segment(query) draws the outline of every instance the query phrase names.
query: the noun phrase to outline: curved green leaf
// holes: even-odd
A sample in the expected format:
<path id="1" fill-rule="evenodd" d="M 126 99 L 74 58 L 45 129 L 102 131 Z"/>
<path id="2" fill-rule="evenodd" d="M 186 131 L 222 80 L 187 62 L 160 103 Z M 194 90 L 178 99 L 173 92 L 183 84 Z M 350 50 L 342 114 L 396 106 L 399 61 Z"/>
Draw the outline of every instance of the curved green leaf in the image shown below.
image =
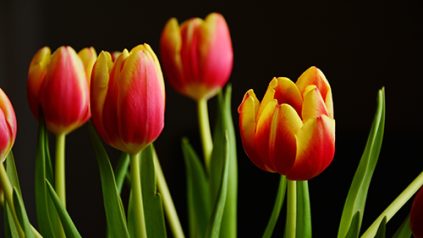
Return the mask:
<path id="1" fill-rule="evenodd" d="M 129 237 L 129 232 L 127 227 L 125 214 L 123 206 L 115 181 L 116 181 L 110 161 L 106 151 L 97 135 L 92 126 L 90 128 L 90 135 L 93 146 L 97 160 L 99 168 L 102 188 L 103 194 L 103 200 L 105 209 L 107 224 L 107 228 L 108 232 L 111 237 Z"/>
<path id="2" fill-rule="evenodd" d="M 366 146 L 355 174 L 345 202 L 337 237 L 341 238 L 345 237 L 352 221 L 354 215 L 359 211 L 359 216 L 361 216 L 358 222 L 358 230 L 360 230 L 362 218 L 364 211 L 368 191 L 373 173 L 375 169 L 379 156 L 383 139 L 385 119 L 385 100 L 384 87 L 378 93 L 378 104 L 376 114 L 374 118 L 372 126 L 367 142 Z"/>
<path id="3" fill-rule="evenodd" d="M 228 190 L 229 164 L 229 147 L 228 136 L 226 136 L 224 141 L 226 145 L 223 152 L 224 156 L 224 167 L 223 167 L 221 183 L 218 190 L 217 197 L 214 204 L 214 208 L 207 227 L 205 237 L 208 238 L 216 238 L 220 237 L 220 232 L 222 224 L 223 216 L 225 209 Z"/>
<path id="4" fill-rule="evenodd" d="M 81 236 L 78 231 L 71 218 L 66 210 L 63 206 L 60 199 L 59 198 L 53 188 L 49 181 L 45 180 L 51 200 L 53 201 L 54 206 L 63 226 L 63 227 L 66 237 L 71 238 L 81 238 Z"/>
<path id="5" fill-rule="evenodd" d="M 205 170 L 198 157 L 186 138 L 182 139 L 182 147 L 186 169 L 187 187 L 187 204 L 189 223 L 190 237 L 204 237 L 206 230 L 208 221 L 211 213 L 210 190 Z"/>
<path id="6" fill-rule="evenodd" d="M 231 86 L 228 86 L 225 92 L 218 95 L 218 106 L 215 130 L 213 136 L 213 148 L 210 166 L 210 181 L 212 202 L 214 203 L 218 196 L 218 192 L 222 181 L 226 156 L 224 152 L 227 142 L 229 145 L 228 150 L 227 148 L 229 168 L 228 188 L 226 202 L 224 210 L 222 225 L 220 233 L 220 237 L 227 238 L 237 237 L 237 211 L 238 173 L 236 139 L 232 116 L 231 105 Z"/>
<path id="7" fill-rule="evenodd" d="M 375 238 L 385 238 L 386 236 L 386 225 L 387 221 L 386 217 L 384 217 L 381 222 L 376 233 Z"/>
<path id="8" fill-rule="evenodd" d="M 359 229 L 360 217 L 360 212 L 358 212 L 353 216 L 352 221 L 349 227 L 349 229 L 347 233 L 345 238 L 358 238 L 359 234 Z"/>
<path id="9" fill-rule="evenodd" d="M 18 218 L 20 224 L 24 232 L 26 238 L 30 238 L 34 237 L 31 229 L 31 225 L 28 218 L 24 205 L 23 201 L 20 195 L 20 194 L 15 187 L 13 190 L 13 203 L 15 207 L 16 214 Z"/>
<path id="10" fill-rule="evenodd" d="M 394 232 L 393 238 L 410 238 L 412 236 L 412 232 L 410 227 L 409 220 L 410 219 L 409 214 L 404 221 L 402 223 L 395 233 Z"/>
<path id="11" fill-rule="evenodd" d="M 123 151 L 119 159 L 118 165 L 117 165 L 115 170 L 116 180 L 116 184 L 118 192 L 121 193 L 122 188 L 126 177 L 127 177 L 128 173 L 128 170 L 130 162 L 130 157 L 128 153 L 125 153 Z"/>
<path id="12" fill-rule="evenodd" d="M 147 237 L 160 237 L 164 238 L 167 237 L 165 224 L 164 220 L 164 216 L 162 202 L 160 195 L 157 191 L 157 187 L 156 180 L 154 165 L 154 148 L 151 143 L 142 153 L 140 162 L 141 172 L 141 177 L 142 191 L 144 211 L 145 220 L 147 231 Z"/>

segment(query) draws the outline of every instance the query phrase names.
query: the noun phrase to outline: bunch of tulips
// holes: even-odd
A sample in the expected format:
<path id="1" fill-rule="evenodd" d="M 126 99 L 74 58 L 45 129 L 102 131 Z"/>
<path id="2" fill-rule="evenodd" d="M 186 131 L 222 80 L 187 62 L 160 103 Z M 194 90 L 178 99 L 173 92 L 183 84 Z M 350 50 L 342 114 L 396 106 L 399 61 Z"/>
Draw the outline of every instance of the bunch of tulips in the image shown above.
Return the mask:
<path id="1" fill-rule="evenodd" d="M 27 88 L 29 107 L 39 123 L 35 175 L 35 188 L 36 222 L 31 222 L 28 218 L 22 196 L 12 151 L 18 127 L 13 107 L 5 93 L 0 88 L 0 201 L 4 212 L 5 230 L 0 232 L 6 237 L 82 237 L 66 209 L 66 178 L 65 174 L 66 136 L 86 123 L 90 124 L 90 136 L 100 172 L 105 214 L 107 223 L 105 230 L 108 237 L 167 237 L 168 232 L 174 237 L 237 237 L 237 190 L 238 178 L 236 136 L 232 117 L 231 86 L 224 87 L 232 73 L 233 53 L 230 32 L 224 17 L 217 13 L 212 13 L 204 19 L 194 18 L 179 24 L 176 19 L 170 19 L 165 26 L 160 39 L 160 59 L 147 43 L 117 52 L 100 51 L 99 55 L 93 47 L 76 52 L 71 46 L 63 46 L 52 52 L 47 46 L 36 52 L 29 66 Z M 252 89 L 246 92 L 238 107 L 238 125 L 244 151 L 253 164 L 263 171 L 280 174 L 280 181 L 274 207 L 267 226 L 263 228 L 263 237 L 271 237 L 286 196 L 285 236 L 306 238 L 312 235 L 312 226 L 308 181 L 322 173 L 332 162 L 335 152 L 335 123 L 331 87 L 323 72 L 316 67 L 309 67 L 295 82 L 285 77 L 276 77 L 271 80 L 261 101 Z M 387 222 L 417 192 L 410 213 L 393 236 L 397 237 L 423 237 L 423 172 L 388 206 L 367 230 L 361 228 L 368 189 L 381 150 L 385 116 L 385 96 L 382 88 L 378 94 L 376 112 L 366 146 L 347 195 L 338 230 L 338 237 L 385 237 Z M 199 155 L 187 139 L 182 139 L 182 152 L 186 167 L 188 228 L 183 230 L 153 145 L 164 127 L 165 97 L 165 80 L 178 92 L 194 100 L 198 106 L 199 133 L 202 147 Z M 217 96 L 216 123 L 212 134 L 209 121 L 208 100 Z M 115 158 L 117 166 L 112 166 L 104 144 L 120 151 L 122 156 Z M 129 199 L 123 200 L 121 194 L 122 186 L 129 186 Z M 55 135 L 55 152 L 50 151 L 49 134 Z"/>

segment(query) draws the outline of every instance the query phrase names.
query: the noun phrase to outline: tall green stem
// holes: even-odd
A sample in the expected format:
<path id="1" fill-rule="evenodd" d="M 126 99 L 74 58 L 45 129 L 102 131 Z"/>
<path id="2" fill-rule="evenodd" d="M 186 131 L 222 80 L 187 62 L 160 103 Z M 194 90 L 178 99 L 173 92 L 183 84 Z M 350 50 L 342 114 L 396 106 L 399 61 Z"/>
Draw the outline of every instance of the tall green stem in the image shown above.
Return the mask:
<path id="1" fill-rule="evenodd" d="M 287 217 L 285 235 L 286 238 L 295 238 L 296 236 L 296 226 L 297 200 L 296 181 L 290 180 L 288 180 L 288 187 L 287 208 Z"/>
<path id="2" fill-rule="evenodd" d="M 135 215 L 135 220 L 138 224 L 135 224 L 135 237 L 140 238 L 146 238 L 147 236 L 144 213 L 142 193 L 141 183 L 140 168 L 140 158 L 139 154 L 132 154 L 130 160 L 131 158 L 131 190 L 134 201 L 134 207 L 133 207 Z"/>
<path id="3" fill-rule="evenodd" d="M 386 217 L 386 222 L 388 222 L 398 211 L 423 185 L 423 172 L 421 172 L 407 187 L 379 216 L 366 231 L 362 236 L 363 238 L 368 237 L 374 237 L 383 218 Z"/>
<path id="4" fill-rule="evenodd" d="M 205 163 L 207 170 L 209 170 L 210 162 L 211 155 L 213 146 L 212 142 L 212 138 L 210 128 L 208 109 L 207 103 L 207 99 L 201 99 L 197 101 L 198 111 L 198 116 L 200 131 L 201 140 L 202 142 L 203 152 Z"/>
<path id="5" fill-rule="evenodd" d="M 168 187 L 159 161 L 155 153 L 154 154 L 154 165 L 158 186 L 159 191 L 163 199 L 164 207 L 168 222 L 169 222 L 170 228 L 175 238 L 183 238 L 185 237 L 183 231 L 179 218 Z"/>
<path id="6" fill-rule="evenodd" d="M 66 134 L 62 133 L 57 135 L 56 140 L 56 152 L 55 157 L 56 155 L 55 164 L 55 186 L 56 192 L 58 196 L 62 202 L 64 207 L 66 207 L 66 190 L 65 169 L 65 146 Z"/>
<path id="7" fill-rule="evenodd" d="M 265 230 L 264 235 L 263 233 L 263 238 L 271 238 L 280 213 L 280 211 L 282 207 L 285 196 L 286 190 L 286 177 L 281 175 L 278 190 L 274 205 L 271 216 Z"/>

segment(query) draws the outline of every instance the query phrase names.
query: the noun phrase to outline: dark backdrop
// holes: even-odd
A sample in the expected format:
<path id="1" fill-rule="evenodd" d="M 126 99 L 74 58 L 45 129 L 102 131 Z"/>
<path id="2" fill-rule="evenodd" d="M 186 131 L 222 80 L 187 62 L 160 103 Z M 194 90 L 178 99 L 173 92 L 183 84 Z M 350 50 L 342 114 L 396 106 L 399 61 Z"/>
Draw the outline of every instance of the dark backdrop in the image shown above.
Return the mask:
<path id="1" fill-rule="evenodd" d="M 337 146 L 334 161 L 324 173 L 310 181 L 313 218 L 313 234 L 317 237 L 332 237 L 336 235 L 344 199 L 365 143 L 375 109 L 377 90 L 385 85 L 387 100 L 386 129 L 382 153 L 370 189 L 363 227 L 367 228 L 376 217 L 423 168 L 421 148 L 422 120 L 422 64 L 423 42 L 422 35 L 423 1 L 270 1 L 158 1 L 60 1 L 0 0 L 0 85 L 11 98 L 17 114 L 18 134 L 14 150 L 25 200 L 31 219 L 35 222 L 33 196 L 34 158 L 37 124 L 29 110 L 26 98 L 26 85 L 28 65 L 34 53 L 43 46 L 50 46 L 53 50 L 62 45 L 70 45 L 77 50 L 89 46 L 95 46 L 97 50 L 121 50 L 145 42 L 149 43 L 158 54 L 159 35 L 167 19 L 174 16 L 181 20 L 196 16 L 205 17 L 209 12 L 216 11 L 224 15 L 231 30 L 235 57 L 233 72 L 230 81 L 233 86 L 233 112 L 236 125 L 237 119 L 236 109 L 245 91 L 252 87 L 261 98 L 272 76 L 286 76 L 295 79 L 312 64 L 322 69 L 332 86 L 335 107 Z M 69 135 L 67 142 L 67 180 L 68 208 L 77 226 L 85 237 L 103 237 L 105 225 L 98 171 L 89 142 L 86 128 L 82 128 Z M 181 137 L 187 136 L 193 141 L 198 140 L 195 104 L 167 87 L 166 126 L 156 145 L 167 180 L 186 230 L 184 166 L 180 148 Z M 264 228 L 271 210 L 278 179 L 277 175 L 263 172 L 253 166 L 239 144 L 239 237 L 259 237 Z M 409 204 L 389 224 L 388 231 L 392 233 L 409 209 Z M 283 217 L 277 227 L 283 227 Z"/>

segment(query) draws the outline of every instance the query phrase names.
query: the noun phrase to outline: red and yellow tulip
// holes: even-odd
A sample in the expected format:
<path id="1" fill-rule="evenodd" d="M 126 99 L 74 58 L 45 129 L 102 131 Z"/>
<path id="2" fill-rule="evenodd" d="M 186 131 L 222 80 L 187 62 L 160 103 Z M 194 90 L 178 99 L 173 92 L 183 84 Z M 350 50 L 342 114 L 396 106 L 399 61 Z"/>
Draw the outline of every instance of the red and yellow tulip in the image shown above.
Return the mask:
<path id="1" fill-rule="evenodd" d="M 0 87 L 0 163 L 3 163 L 6 157 L 9 153 L 14 143 L 16 137 L 17 127 L 16 118 L 14 110 L 12 105 L 9 99 L 2 89 Z"/>
<path id="2" fill-rule="evenodd" d="M 186 21 L 179 25 L 177 20 L 173 18 L 168 21 L 162 33 L 160 44 L 160 51 L 165 72 L 169 82 L 180 93 L 196 100 L 212 97 L 225 85 L 229 78 L 232 69 L 233 61 L 233 53 L 231 39 L 227 24 L 223 16 L 217 13 L 211 13 L 205 19 L 195 18 Z"/>
<path id="3" fill-rule="evenodd" d="M 102 138 L 110 145 L 122 151 L 134 154 L 138 152 L 157 138 L 163 129 L 164 123 L 165 95 L 163 77 L 159 62 L 156 56 L 148 44 L 144 44 L 135 47 L 129 52 L 125 49 L 114 62 L 110 53 L 106 52 L 102 52 L 99 56 L 92 72 L 91 93 L 91 100 L 93 121 L 96 128 Z"/>
<path id="4" fill-rule="evenodd" d="M 93 61 L 96 57 L 95 50 L 91 48 L 82 50 L 80 54 L 82 58 L 69 46 L 61 46 L 52 55 L 49 47 L 44 47 L 37 52 L 30 63 L 27 86 L 27 94 L 30 107 L 35 117 L 43 116 L 46 122 L 47 128 L 55 134 L 68 133 L 79 127 L 87 121 L 90 116 L 89 91 L 88 87 L 89 83 L 87 75 L 91 72 Z"/>
<path id="5" fill-rule="evenodd" d="M 415 238 L 423 238 L 423 188 L 420 188 L 420 189 L 415 196 L 412 206 L 410 214 L 410 226 L 413 234 Z"/>
<path id="6" fill-rule="evenodd" d="M 260 168 L 269 172 L 275 172 L 285 175 L 292 180 L 307 180 L 316 176 L 326 169 L 333 159 L 335 147 L 335 121 L 333 115 L 332 95 L 330 86 L 323 73 L 317 67 L 311 67 L 300 76 L 296 83 L 287 78 L 279 77 L 272 80 L 269 85 L 262 101 L 258 100 L 253 90 L 248 91 L 238 109 L 239 115 L 239 124 L 244 150 L 253 163 Z"/>

